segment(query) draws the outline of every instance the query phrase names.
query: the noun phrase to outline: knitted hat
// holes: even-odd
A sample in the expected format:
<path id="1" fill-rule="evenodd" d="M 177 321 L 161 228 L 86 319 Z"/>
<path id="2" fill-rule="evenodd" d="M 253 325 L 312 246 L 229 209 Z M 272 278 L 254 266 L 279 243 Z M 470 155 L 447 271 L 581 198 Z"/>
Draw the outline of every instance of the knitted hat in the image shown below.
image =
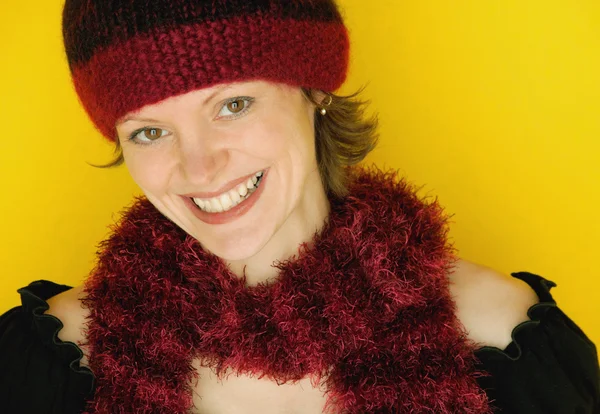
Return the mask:
<path id="1" fill-rule="evenodd" d="M 331 92 L 340 87 L 346 78 L 349 56 L 348 34 L 334 0 L 66 0 L 63 12 L 63 34 L 66 53 L 75 89 L 84 108 L 99 131 L 110 141 L 116 140 L 115 122 L 125 114 L 169 97 L 221 83 L 255 79 L 262 79 Z"/>

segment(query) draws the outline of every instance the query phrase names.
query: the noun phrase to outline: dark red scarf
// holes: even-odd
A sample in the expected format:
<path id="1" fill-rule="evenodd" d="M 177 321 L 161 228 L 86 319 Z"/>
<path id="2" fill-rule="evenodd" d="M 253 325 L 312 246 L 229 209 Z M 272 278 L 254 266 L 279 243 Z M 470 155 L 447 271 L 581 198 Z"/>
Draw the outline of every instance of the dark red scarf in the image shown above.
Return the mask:
<path id="1" fill-rule="evenodd" d="M 260 374 L 277 381 L 297 380 L 309 375 L 325 380 L 329 399 L 339 413 L 490 413 L 487 397 L 474 378 L 482 373 L 475 370 L 474 344 L 468 341 L 455 316 L 455 306 L 449 294 L 447 274 L 456 260 L 454 249 L 447 241 L 447 218 L 436 200 L 428 204 L 417 197 L 416 189 L 393 171 L 383 172 L 375 168 L 355 170 L 350 195 L 340 200 L 330 197 L 331 213 L 325 228 L 315 236 L 312 249 L 302 244 L 299 256 L 277 264 L 280 271 L 277 280 L 249 287 L 231 272 L 221 259 L 203 250 L 197 241 L 157 211 L 149 201 L 140 197 L 125 213 L 110 238 L 100 244 L 99 261 L 86 286 L 86 305 L 91 311 L 88 333 L 91 367 L 97 378 L 96 393 L 88 408 L 91 413 L 185 413 L 192 408 L 192 359 L 198 356 L 222 373 L 226 368 Z"/>

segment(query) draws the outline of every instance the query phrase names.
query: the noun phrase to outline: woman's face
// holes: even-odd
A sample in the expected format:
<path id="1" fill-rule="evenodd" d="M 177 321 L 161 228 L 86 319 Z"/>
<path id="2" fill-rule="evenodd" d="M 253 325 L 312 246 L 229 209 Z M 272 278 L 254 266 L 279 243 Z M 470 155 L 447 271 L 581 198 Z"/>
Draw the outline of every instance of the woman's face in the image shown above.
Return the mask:
<path id="1" fill-rule="evenodd" d="M 324 194 L 316 161 L 314 127 L 314 106 L 305 99 L 300 89 L 264 81 L 253 81 L 218 85 L 169 98 L 126 115 L 116 125 L 126 164 L 134 180 L 157 209 L 217 256 L 233 261 L 251 257 L 263 248 L 287 221 L 299 223 L 313 201 Z M 262 172 L 262 178 L 253 183 L 252 177 Z"/>

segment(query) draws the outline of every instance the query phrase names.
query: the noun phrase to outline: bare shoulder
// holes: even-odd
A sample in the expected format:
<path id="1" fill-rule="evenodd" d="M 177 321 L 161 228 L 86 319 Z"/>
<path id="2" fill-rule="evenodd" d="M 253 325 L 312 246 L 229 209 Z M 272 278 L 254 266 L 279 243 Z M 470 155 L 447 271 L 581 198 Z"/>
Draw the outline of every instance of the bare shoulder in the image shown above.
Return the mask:
<path id="1" fill-rule="evenodd" d="M 454 269 L 449 275 L 450 285 L 450 292 L 456 304 L 458 318 L 465 328 L 469 338 L 481 346 L 487 345 L 505 349 L 511 341 L 512 330 L 520 323 L 529 319 L 527 312 L 530 307 L 539 302 L 539 298 L 533 289 L 523 281 L 485 266 L 464 260 L 460 260 Z"/>
<path id="2" fill-rule="evenodd" d="M 47 301 L 49 308 L 45 313 L 56 317 L 63 323 L 63 328 L 58 332 L 58 336 L 62 341 L 75 343 L 83 350 L 84 356 L 81 361 L 81 365 L 87 366 L 87 348 L 81 344 L 85 339 L 84 329 L 86 318 L 90 312 L 82 305 L 81 299 L 83 295 L 83 285 L 80 285 L 54 296 Z"/>

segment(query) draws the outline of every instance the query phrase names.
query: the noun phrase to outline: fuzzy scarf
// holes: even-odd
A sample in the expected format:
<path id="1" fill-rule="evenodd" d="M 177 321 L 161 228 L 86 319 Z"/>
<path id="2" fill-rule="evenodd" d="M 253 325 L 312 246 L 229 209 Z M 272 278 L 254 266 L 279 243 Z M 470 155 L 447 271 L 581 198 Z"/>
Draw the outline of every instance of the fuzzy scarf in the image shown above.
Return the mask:
<path id="1" fill-rule="evenodd" d="M 273 265 L 280 270 L 277 279 L 247 287 L 245 279 L 235 276 L 221 259 L 204 250 L 197 241 L 157 211 L 148 200 L 140 196 L 112 228 L 113 234 L 99 245 L 98 262 L 86 284 L 84 305 L 90 309 L 87 332 L 91 368 L 96 376 L 96 391 L 86 410 L 91 413 L 186 413 L 193 408 L 191 383 L 197 375 L 191 364 L 193 358 L 202 358 L 221 375 L 229 366 L 237 371 L 283 383 L 309 376 L 317 385 L 323 378 L 327 391 L 327 409 L 333 405 L 337 413 L 490 413 L 488 398 L 475 379 L 487 373 L 475 370 L 474 344 L 468 340 L 455 315 L 455 305 L 450 296 L 447 275 L 457 258 L 447 239 L 447 219 L 436 199 L 429 204 L 417 197 L 417 190 L 394 172 L 354 166 L 349 195 L 338 199 L 330 197 L 331 211 L 325 227 L 314 235 L 312 247 L 302 243 L 296 256 Z"/>

